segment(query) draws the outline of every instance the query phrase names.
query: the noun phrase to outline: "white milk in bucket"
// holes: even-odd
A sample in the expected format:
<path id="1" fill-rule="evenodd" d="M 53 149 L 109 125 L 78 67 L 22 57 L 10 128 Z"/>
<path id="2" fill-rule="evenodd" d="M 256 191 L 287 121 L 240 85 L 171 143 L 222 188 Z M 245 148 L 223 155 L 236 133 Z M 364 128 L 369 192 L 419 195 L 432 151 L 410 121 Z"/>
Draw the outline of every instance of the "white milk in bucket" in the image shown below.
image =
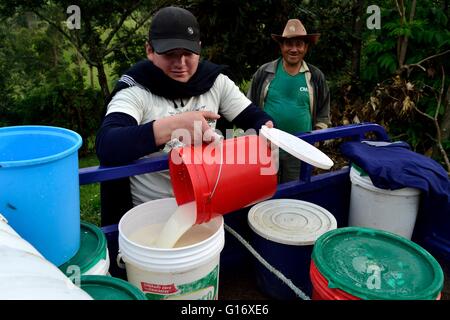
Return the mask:
<path id="1" fill-rule="evenodd" d="M 186 234 L 183 238 L 185 243 L 178 244 L 178 247 L 190 245 L 203 240 L 212 235 L 215 232 L 207 232 L 211 230 L 207 226 L 202 226 L 200 230 L 205 230 L 207 236 L 202 235 L 205 232 L 193 232 L 185 233 L 195 224 L 196 218 L 196 203 L 193 201 L 179 206 L 174 213 L 170 217 L 163 227 L 156 240 L 154 246 L 160 248 L 172 248 L 175 246 L 182 236 Z M 186 243 L 187 240 L 190 243 Z"/>
<path id="2" fill-rule="evenodd" d="M 178 230 L 178 234 L 182 235 L 173 248 L 168 248 L 173 239 L 169 240 L 164 244 L 165 248 L 158 248 L 155 244 L 160 233 L 178 207 L 175 198 L 168 198 L 147 202 L 135 207 L 126 213 L 119 222 L 119 257 L 124 260 L 128 281 L 145 293 L 148 299 L 175 299 L 194 300 L 198 299 L 209 300 L 218 299 L 218 289 L 220 253 L 224 245 L 223 217 L 219 216 L 206 223 L 195 225 L 183 234 L 182 226 Z M 194 224 L 192 219 L 187 218 L 184 225 Z M 172 223 L 180 222 L 175 219 Z"/>

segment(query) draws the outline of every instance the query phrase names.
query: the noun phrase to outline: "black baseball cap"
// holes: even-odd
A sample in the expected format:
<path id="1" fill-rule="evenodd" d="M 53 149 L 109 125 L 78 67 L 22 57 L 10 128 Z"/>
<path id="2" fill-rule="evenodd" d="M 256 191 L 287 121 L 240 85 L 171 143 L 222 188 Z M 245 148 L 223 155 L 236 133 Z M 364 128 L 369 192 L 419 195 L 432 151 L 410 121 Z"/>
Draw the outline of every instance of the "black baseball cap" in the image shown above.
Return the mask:
<path id="1" fill-rule="evenodd" d="M 180 48 L 188 50 L 196 54 L 200 54 L 200 32 L 199 25 L 196 18 L 192 13 L 185 9 L 178 7 L 171 6 L 160 9 L 153 17 L 150 29 L 149 36 L 152 47 L 159 54 L 161 54 L 171 50 Z"/>

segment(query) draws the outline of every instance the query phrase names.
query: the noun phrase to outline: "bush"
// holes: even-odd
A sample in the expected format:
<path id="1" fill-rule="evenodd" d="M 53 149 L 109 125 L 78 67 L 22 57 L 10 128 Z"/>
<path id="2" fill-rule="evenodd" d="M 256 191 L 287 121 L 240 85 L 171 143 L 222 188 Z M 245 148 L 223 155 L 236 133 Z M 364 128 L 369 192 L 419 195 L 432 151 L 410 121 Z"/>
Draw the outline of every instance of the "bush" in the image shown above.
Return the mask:
<path id="1" fill-rule="evenodd" d="M 20 119 L 20 122 L 12 123 L 8 125 L 46 125 L 62 127 L 78 132 L 83 137 L 83 145 L 80 152 L 83 155 L 94 151 L 93 137 L 100 126 L 100 123 L 103 111 L 103 104 L 100 92 L 90 89 L 81 88 L 77 83 L 62 83 L 58 84 L 47 84 L 34 88 L 22 99 L 15 102 L 14 107 L 9 110 L 15 113 L 8 118 L 13 119 Z"/>

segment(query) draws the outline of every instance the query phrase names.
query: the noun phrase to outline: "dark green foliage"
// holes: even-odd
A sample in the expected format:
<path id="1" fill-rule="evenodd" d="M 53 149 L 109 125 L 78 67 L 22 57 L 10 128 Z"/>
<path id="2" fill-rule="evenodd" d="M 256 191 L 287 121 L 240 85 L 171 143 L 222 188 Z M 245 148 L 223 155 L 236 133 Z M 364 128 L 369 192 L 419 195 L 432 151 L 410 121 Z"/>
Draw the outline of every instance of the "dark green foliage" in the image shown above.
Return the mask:
<path id="1" fill-rule="evenodd" d="M 401 21 L 395 2 L 390 0 L 376 1 L 381 10 L 381 30 L 366 29 L 366 9 L 370 2 L 363 0 L 305 0 L 301 1 L 279 0 L 237 1 L 202 0 L 88 1 L 24 1 L 1 1 L 0 8 L 0 125 L 43 123 L 68 127 L 82 133 L 87 150 L 92 150 L 95 131 L 100 125 L 103 100 L 123 72 L 136 62 L 146 58 L 144 47 L 152 13 L 162 6 L 179 5 L 192 11 L 198 18 L 202 33 L 202 56 L 216 63 L 230 65 L 231 75 L 242 88 L 246 88 L 252 75 L 261 64 L 279 57 L 279 47 L 270 37 L 271 33 L 281 34 L 288 18 L 300 18 L 310 33 L 322 33 L 318 45 L 310 47 L 306 60 L 320 68 L 325 74 L 331 90 L 333 125 L 341 125 L 355 120 L 376 122 L 385 126 L 393 137 L 406 140 L 419 152 L 426 153 L 435 144 L 436 130 L 433 122 L 414 111 L 414 106 L 431 116 L 435 114 L 442 78 L 442 71 L 446 75 L 444 93 L 449 85 L 449 54 L 430 59 L 422 63 L 425 71 L 418 68 L 399 68 L 399 41 L 404 37 L 409 37 L 404 64 L 412 64 L 450 49 L 449 0 L 416 1 L 415 17 L 410 21 L 409 14 L 413 0 L 404 0 L 407 20 Z M 66 8 L 73 3 L 81 8 L 82 29 L 69 31 L 65 28 Z M 354 46 L 361 39 L 360 67 L 354 68 Z M 445 112 L 449 112 L 443 98 L 437 119 L 447 119 Z M 91 84 L 87 64 L 101 77 Z M 358 17 L 363 24 L 360 34 L 353 30 Z M 441 143 L 448 152 L 449 139 L 447 134 Z M 134 30 L 138 21 L 143 23 L 139 30 Z M 371 97 L 378 99 L 372 108 Z M 357 5 L 365 9 L 358 14 Z"/>
<path id="2" fill-rule="evenodd" d="M 295 12 L 296 2 L 290 1 L 254 1 L 250 2 L 236 0 L 222 1 L 200 0 L 196 1 L 176 1 L 182 6 L 192 11 L 198 18 L 201 30 L 202 47 L 203 47 L 202 55 L 213 62 L 230 66 L 234 78 L 238 83 L 250 78 L 260 65 L 278 56 L 278 46 L 270 37 L 271 33 L 281 33 L 289 15 Z"/>
<path id="3" fill-rule="evenodd" d="M 8 27 L 4 25 L 0 26 L 0 36 L 3 46 L 0 51 L 0 94 L 4 97 L 0 101 L 0 125 L 5 126 L 14 125 L 37 124 L 58 126 L 68 128 L 78 132 L 83 138 L 84 142 L 81 153 L 93 152 L 93 145 L 89 142 L 98 129 L 103 109 L 103 104 L 99 92 L 92 89 L 85 88 L 83 81 L 83 74 L 77 65 L 77 61 L 65 56 L 66 48 L 62 36 L 46 25 L 37 21 L 33 15 L 25 21 L 20 15 L 7 19 Z"/>

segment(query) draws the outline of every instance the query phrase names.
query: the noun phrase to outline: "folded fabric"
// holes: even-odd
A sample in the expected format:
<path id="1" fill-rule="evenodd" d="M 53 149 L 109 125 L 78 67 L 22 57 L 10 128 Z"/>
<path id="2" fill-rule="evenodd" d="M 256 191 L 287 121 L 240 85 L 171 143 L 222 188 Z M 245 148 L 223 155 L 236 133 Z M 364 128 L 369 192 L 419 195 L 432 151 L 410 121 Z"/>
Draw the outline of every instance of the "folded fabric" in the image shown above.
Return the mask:
<path id="1" fill-rule="evenodd" d="M 448 203 L 450 191 L 450 181 L 447 173 L 439 163 L 430 158 L 412 151 L 406 142 L 381 142 L 364 141 L 360 142 L 346 142 L 341 145 L 341 150 L 342 154 L 366 172 L 371 179 L 373 184 L 378 188 L 395 190 L 406 187 L 416 188 L 422 191 L 427 195 L 441 203 Z"/>

